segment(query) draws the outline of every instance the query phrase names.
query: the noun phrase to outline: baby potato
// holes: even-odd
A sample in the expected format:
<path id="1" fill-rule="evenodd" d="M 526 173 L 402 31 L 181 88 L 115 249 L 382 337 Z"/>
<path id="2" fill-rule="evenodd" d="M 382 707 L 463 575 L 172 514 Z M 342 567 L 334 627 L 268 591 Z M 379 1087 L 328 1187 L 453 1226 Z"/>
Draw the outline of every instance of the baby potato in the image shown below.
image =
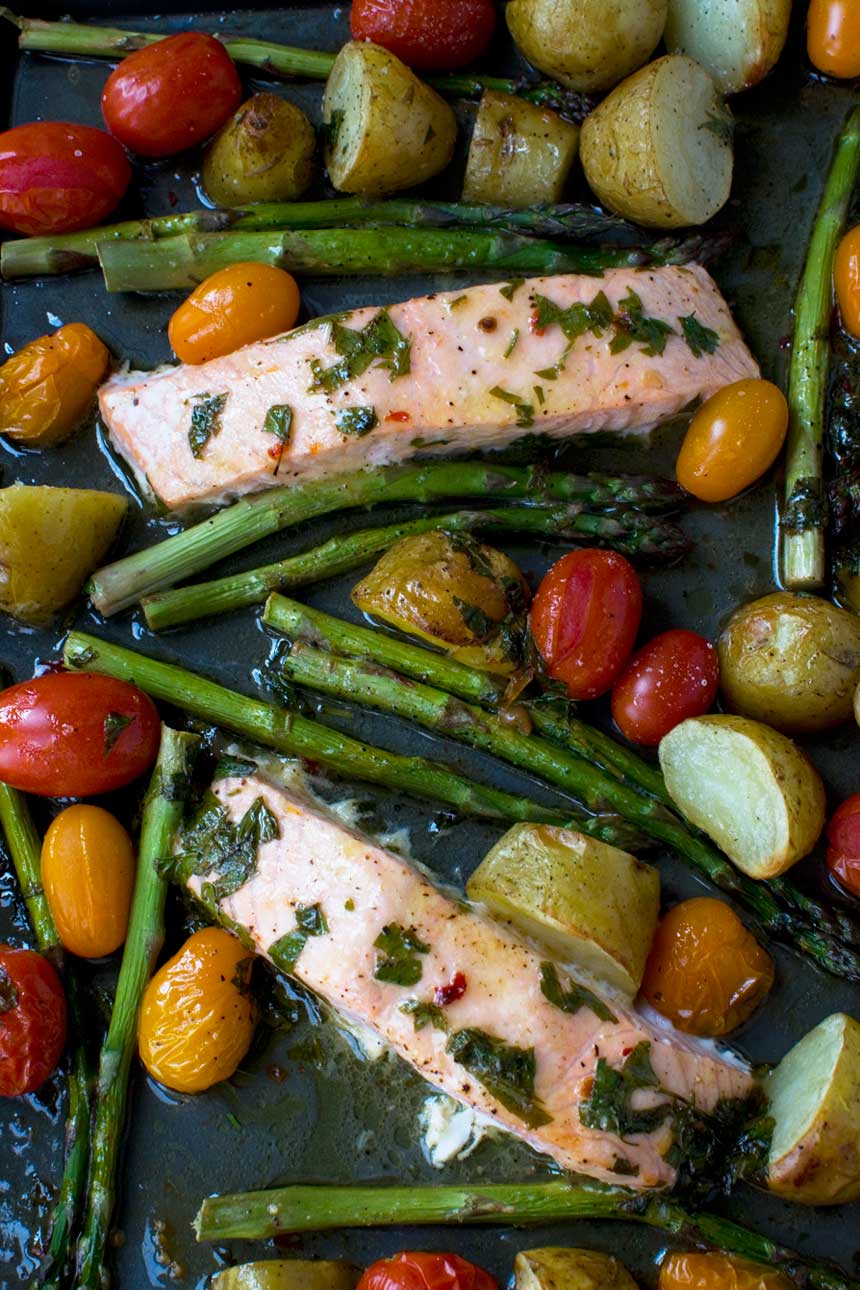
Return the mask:
<path id="1" fill-rule="evenodd" d="M 819 597 L 779 591 L 740 607 L 732 616 L 718 642 L 723 697 L 728 708 L 737 713 L 760 720 L 786 732 L 811 732 L 830 728 L 851 718 L 854 691 L 860 679 L 860 618 Z"/>
<path id="2" fill-rule="evenodd" d="M 724 94 L 731 94 L 749 88 L 764 79 L 779 58 L 786 40 L 791 12 L 791 0 L 710 0 L 706 5 L 700 0 L 670 0 L 664 42 L 668 51 L 688 54 L 709 71 Z"/>
<path id="3" fill-rule="evenodd" d="M 834 1014 L 824 1020 L 795 1045 L 767 1078 L 765 1085 L 774 1126 L 768 1161 L 768 1187 L 789 1201 L 818 1206 L 850 1203 L 860 1200 L 860 1022 L 844 1014 Z"/>
<path id="4" fill-rule="evenodd" d="M 79 593 L 84 583 L 111 547 L 127 509 L 127 500 L 115 494 L 98 491 L 15 484 L 0 490 L 0 610 L 28 624 L 45 625 Z"/>
<path id="5" fill-rule="evenodd" d="M 821 778 L 805 754 L 790 740 L 767 725 L 741 717 L 718 714 L 685 720 L 664 737 L 659 746 L 659 757 L 669 794 L 687 819 L 707 834 L 745 874 L 758 879 L 778 876 L 811 851 L 825 824 L 825 794 Z"/>
<path id="6" fill-rule="evenodd" d="M 696 61 L 683 55 L 672 54 L 654 61 L 621 83 L 584 121 L 580 141 L 580 155 L 586 178 L 597 197 L 615 212 L 649 227 L 669 228 L 702 224 L 716 214 L 729 198 L 733 166 L 732 119 L 710 75 Z"/>
<path id="7" fill-rule="evenodd" d="M 517 96 L 488 91 L 481 97 L 469 150 L 463 188 L 463 200 L 516 207 L 559 201 L 577 153 L 580 129 L 548 109 L 538 107 Z"/>
<path id="8" fill-rule="evenodd" d="M 565 0 L 510 0 L 506 9 L 506 19 L 513 39 L 524 55 L 534 66 L 572 89 L 589 92 L 608 90 L 645 63 L 660 41 L 667 17 L 668 0 Z"/>
<path id="9" fill-rule="evenodd" d="M 353 1290 L 359 1278 L 358 1269 L 348 1262 L 331 1260 L 278 1259 L 253 1262 L 226 1269 L 214 1275 L 210 1284 L 210 1290 Z"/>
<path id="10" fill-rule="evenodd" d="M 312 124 L 298 107 L 275 93 L 255 94 L 241 106 L 215 137 L 205 153 L 202 166 L 202 182 L 207 195 L 219 206 L 238 206 L 248 203 L 295 200 L 305 192 L 311 182 L 316 139 Z"/>
<path id="11" fill-rule="evenodd" d="M 326 163 L 332 184 L 342 192 L 381 195 L 422 183 L 446 167 L 453 154 L 457 130 L 455 115 L 447 103 L 388 50 L 368 42 L 351 42 L 343 46 L 336 58 L 326 85 L 323 103 L 323 123 L 327 128 Z"/>
<path id="12" fill-rule="evenodd" d="M 627 1270 L 614 1256 L 586 1249 L 555 1247 L 546 1247 L 522 1251 L 516 1255 L 514 1263 L 515 1290 L 637 1290 L 637 1286 Z"/>

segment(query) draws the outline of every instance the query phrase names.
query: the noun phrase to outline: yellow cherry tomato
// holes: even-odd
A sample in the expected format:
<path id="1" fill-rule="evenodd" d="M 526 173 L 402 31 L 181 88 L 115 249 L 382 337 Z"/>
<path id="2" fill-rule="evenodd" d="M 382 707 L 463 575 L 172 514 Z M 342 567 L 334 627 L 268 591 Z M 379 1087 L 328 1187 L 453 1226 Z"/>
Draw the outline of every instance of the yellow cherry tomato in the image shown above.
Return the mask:
<path id="1" fill-rule="evenodd" d="M 255 1020 L 254 1004 L 247 990 L 252 958 L 237 938 L 221 928 L 206 928 L 192 935 L 177 954 L 165 964 L 150 981 L 142 1001 L 139 1032 L 139 1055 L 148 1072 L 160 1083 L 177 1092 L 199 1093 L 232 1075 L 247 1052 L 253 1036 Z"/>
<path id="2" fill-rule="evenodd" d="M 837 250 L 834 266 L 834 286 L 843 327 L 853 336 L 860 338 L 860 224 L 848 231 L 842 239 Z"/>
<path id="3" fill-rule="evenodd" d="M 119 821 L 107 811 L 92 805 L 74 805 L 61 812 L 47 829 L 42 848 L 42 878 L 46 897 L 63 946 L 72 953 L 83 958 L 99 958 L 112 953 L 125 942 L 135 873 L 134 851 L 130 837 Z"/>
<path id="4" fill-rule="evenodd" d="M 73 323 L 59 328 L 53 335 L 41 337 L 25 345 L 0 366 L 0 433 L 26 446 L 42 447 L 57 444 L 69 436 L 79 425 L 92 403 L 98 386 L 107 373 L 110 362 L 109 350 L 85 324 Z"/>
<path id="5" fill-rule="evenodd" d="M 288 272 L 267 264 L 248 262 L 230 266 L 214 273 L 200 284 L 174 313 L 168 327 L 169 340 L 177 357 L 185 363 L 198 364 L 223 356 L 251 343 L 277 335 L 293 327 L 299 313 L 300 299 L 297 284 Z"/>
<path id="6" fill-rule="evenodd" d="M 719 1253 L 672 1253 L 665 1258 L 660 1267 L 658 1290 L 791 1290 L 791 1282 L 781 1272 L 740 1259 Z"/>
<path id="7" fill-rule="evenodd" d="M 860 5 L 857 0 L 811 0 L 807 22 L 807 49 L 810 60 L 817 69 L 827 75 L 841 79 L 849 79 L 860 76 Z"/>
<path id="8" fill-rule="evenodd" d="M 779 454 L 787 431 L 789 414 L 785 396 L 774 384 L 761 379 L 747 379 L 726 386 L 706 401 L 695 413 L 683 442 L 676 464 L 677 481 L 690 493 L 705 502 L 720 502 L 736 496 L 768 470 Z"/>

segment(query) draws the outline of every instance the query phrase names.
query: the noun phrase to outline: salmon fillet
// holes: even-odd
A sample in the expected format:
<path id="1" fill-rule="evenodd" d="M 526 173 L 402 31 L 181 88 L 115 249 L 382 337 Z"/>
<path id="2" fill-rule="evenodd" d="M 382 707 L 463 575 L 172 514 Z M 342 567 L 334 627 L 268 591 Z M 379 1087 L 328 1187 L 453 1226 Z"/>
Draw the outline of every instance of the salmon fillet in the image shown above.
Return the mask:
<path id="1" fill-rule="evenodd" d="M 304 478 L 404 461 L 419 453 L 437 455 L 502 447 L 531 431 L 555 438 L 599 430 L 643 432 L 732 381 L 758 376 L 758 370 L 713 280 L 703 268 L 692 265 L 607 271 L 601 278 L 567 275 L 480 286 L 418 298 L 381 310 L 371 307 L 315 322 L 208 363 L 114 377 L 100 389 L 100 410 L 114 445 L 134 468 L 140 480 L 170 508 L 215 501 Z"/>
<path id="2" fill-rule="evenodd" d="M 217 780 L 212 790 L 233 825 L 263 806 L 271 815 L 250 876 L 220 896 L 220 911 L 250 937 L 256 951 L 282 965 L 286 953 L 293 975 L 351 1022 L 368 1027 L 435 1087 L 485 1115 L 567 1169 L 639 1189 L 671 1186 L 678 1162 L 670 1154 L 677 1127 L 675 1113 L 657 1112 L 658 1123 L 644 1131 L 612 1132 L 582 1123 L 596 1108 L 587 1104 L 602 1062 L 604 1078 L 631 1056 L 648 1056 L 655 1081 L 630 1093 L 629 1111 L 640 1112 L 667 1103 L 671 1094 L 708 1113 L 726 1098 L 747 1098 L 755 1088 L 750 1071 L 658 1023 L 652 1023 L 612 996 L 592 996 L 602 1018 L 587 1006 L 565 1012 L 541 989 L 547 956 L 477 908 L 444 893 L 410 864 L 344 824 L 319 805 L 253 774 Z M 519 1098 L 495 1084 L 479 1061 L 488 1036 L 519 1063 L 532 1064 L 533 1087 Z M 208 848 L 203 846 L 196 874 L 183 871 L 190 890 L 199 896 L 204 884 L 219 881 Z M 567 967 L 552 968 L 563 989 L 573 980 Z M 438 1005 L 437 987 L 453 985 L 445 1006 Z"/>

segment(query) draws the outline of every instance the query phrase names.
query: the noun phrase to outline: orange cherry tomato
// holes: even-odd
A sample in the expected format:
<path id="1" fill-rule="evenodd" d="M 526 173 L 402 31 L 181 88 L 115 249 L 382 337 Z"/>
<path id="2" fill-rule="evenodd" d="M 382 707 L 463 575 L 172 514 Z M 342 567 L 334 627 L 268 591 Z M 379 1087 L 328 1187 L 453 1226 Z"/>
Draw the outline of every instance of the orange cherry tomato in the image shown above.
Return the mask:
<path id="1" fill-rule="evenodd" d="M 848 231 L 842 239 L 837 250 L 834 266 L 834 286 L 843 327 L 853 336 L 860 338 L 860 224 Z"/>
<path id="2" fill-rule="evenodd" d="M 860 76 L 860 6 L 856 0 L 811 0 L 807 22 L 807 49 L 810 60 L 819 71 L 836 78 L 848 79 Z"/>
<path id="3" fill-rule="evenodd" d="M 111 356 L 103 343 L 85 324 L 72 323 L 61 327 L 52 336 L 43 336 L 25 345 L 0 366 L 0 433 L 26 446 L 40 447 L 55 445 L 68 437 L 77 427 L 93 402 L 97 388 L 108 371 Z"/>
<path id="4" fill-rule="evenodd" d="M 658 925 L 644 974 L 641 993 L 648 1003 L 683 1032 L 705 1037 L 716 1037 L 730 1033 L 747 1019 L 770 990 L 774 980 L 774 964 L 727 903 L 713 898 L 696 898 L 678 904 L 665 915 Z"/>
<path id="5" fill-rule="evenodd" d="M 47 830 L 42 847 L 42 873 L 45 892 L 63 947 L 81 958 L 98 958 L 111 954 L 125 942 L 135 873 L 134 851 L 130 837 L 119 821 L 107 811 L 93 805 L 73 805 L 59 814 Z"/>
<path id="6" fill-rule="evenodd" d="M 791 1290 L 792 1283 L 779 1271 L 720 1253 L 672 1253 L 661 1263 L 658 1290 Z"/>
<path id="7" fill-rule="evenodd" d="M 199 1093 L 232 1075 L 247 1052 L 254 1033 L 255 1009 L 247 988 L 252 958 L 237 938 L 220 928 L 206 928 L 192 935 L 177 954 L 160 969 L 147 986 L 142 1003 L 139 1033 L 139 1051 L 142 1062 L 152 1077 L 175 1092 Z"/>
<path id="8" fill-rule="evenodd" d="M 781 450 L 787 431 L 789 414 L 785 396 L 776 386 L 766 380 L 748 379 L 726 386 L 706 401 L 695 413 L 683 442 L 676 464 L 676 475 L 679 483 L 690 493 L 704 502 L 722 502 L 739 494 L 769 469 Z"/>
<path id="9" fill-rule="evenodd" d="M 216 272 L 202 282 L 173 314 L 168 327 L 168 336 L 174 352 L 183 363 L 198 364 L 228 354 L 245 345 L 280 334 L 294 326 L 300 307 L 299 290 L 293 277 L 285 271 L 267 264 L 248 262 L 230 266 Z"/>

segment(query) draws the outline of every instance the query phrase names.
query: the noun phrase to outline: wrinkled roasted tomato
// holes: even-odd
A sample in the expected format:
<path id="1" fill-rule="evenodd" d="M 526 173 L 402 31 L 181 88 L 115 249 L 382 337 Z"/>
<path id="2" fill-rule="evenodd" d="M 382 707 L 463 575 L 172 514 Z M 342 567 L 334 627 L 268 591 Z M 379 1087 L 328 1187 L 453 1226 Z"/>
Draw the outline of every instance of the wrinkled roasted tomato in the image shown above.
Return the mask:
<path id="1" fill-rule="evenodd" d="M 368 1267 L 359 1281 L 358 1290 L 498 1290 L 497 1282 L 491 1275 L 478 1266 L 455 1254 L 404 1251 L 391 1257 L 379 1260 Z"/>
<path id="2" fill-rule="evenodd" d="M 38 122 L 15 127 L 0 134 L 0 225 L 24 235 L 50 235 L 86 228 L 101 223 L 115 208 L 125 193 L 131 178 L 131 169 L 121 145 L 104 131 L 92 127 L 62 122 Z"/>
<path id="3" fill-rule="evenodd" d="M 60 1060 L 65 1044 L 67 1020 L 66 1001 L 61 981 L 54 967 L 41 954 L 0 944 L 0 1096 L 16 1096 L 36 1090 L 51 1074 Z"/>
<path id="4" fill-rule="evenodd" d="M 39 337 L 22 347 L 0 366 L 0 432 L 24 446 L 42 447 L 57 444 L 73 433 L 87 412 L 110 365 L 110 353 L 86 324 L 72 323 L 61 327 L 52 335 Z"/>

